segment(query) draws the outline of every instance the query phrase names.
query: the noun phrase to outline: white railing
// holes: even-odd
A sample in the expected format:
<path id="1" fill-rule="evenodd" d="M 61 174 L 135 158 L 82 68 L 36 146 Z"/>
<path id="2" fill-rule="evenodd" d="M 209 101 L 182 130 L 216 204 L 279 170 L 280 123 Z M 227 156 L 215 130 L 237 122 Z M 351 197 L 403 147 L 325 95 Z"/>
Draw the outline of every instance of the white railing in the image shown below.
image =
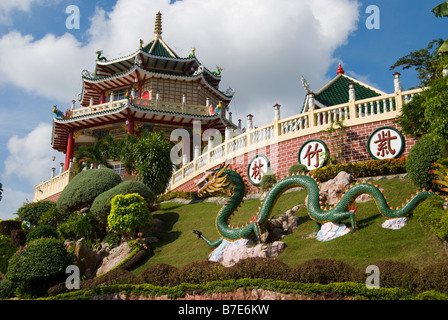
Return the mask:
<path id="1" fill-rule="evenodd" d="M 182 113 L 186 114 L 205 115 L 209 115 L 209 109 L 207 106 L 195 105 L 183 103 L 167 102 L 156 99 L 152 99 L 152 100 L 135 98 L 131 100 L 125 99 L 118 100 L 100 104 L 96 105 L 91 105 L 87 107 L 79 108 L 71 110 L 71 117 L 74 117 L 82 115 L 91 115 L 108 110 L 112 110 L 117 109 L 130 102 L 135 105 L 141 108 L 149 110 L 158 111 L 165 111 Z"/>
<path id="2" fill-rule="evenodd" d="M 64 172 L 63 172 L 58 175 L 51 178 L 47 181 L 43 182 L 40 184 L 35 186 L 34 191 L 34 195 L 33 202 L 34 202 L 46 199 L 62 191 L 69 182 L 74 175 L 70 169 Z"/>
<path id="3" fill-rule="evenodd" d="M 400 113 L 402 105 L 412 100 L 414 96 L 422 91 L 422 89 L 416 89 L 403 92 L 399 91 L 394 93 L 362 100 L 352 100 L 348 103 L 320 109 L 311 109 L 307 112 L 280 120 L 275 120 L 271 124 L 242 133 L 234 130 L 236 136 L 209 150 L 205 150 L 203 154 L 181 168 L 173 174 L 169 189 L 173 190 L 201 173 L 207 169 L 261 147 L 272 145 L 286 140 L 319 132 L 328 128 L 334 120 L 344 120 L 344 125 L 351 126 L 396 118 Z"/>

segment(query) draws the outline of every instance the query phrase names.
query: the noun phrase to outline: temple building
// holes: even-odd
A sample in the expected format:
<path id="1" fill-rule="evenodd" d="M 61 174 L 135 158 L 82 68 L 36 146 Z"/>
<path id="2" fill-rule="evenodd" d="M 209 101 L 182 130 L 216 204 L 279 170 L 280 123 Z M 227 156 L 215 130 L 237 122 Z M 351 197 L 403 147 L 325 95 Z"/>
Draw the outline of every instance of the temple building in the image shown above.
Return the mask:
<path id="1" fill-rule="evenodd" d="M 63 113 L 55 107 L 54 112 L 56 116 L 53 121 L 52 148 L 66 154 L 64 170 L 68 170 L 78 147 L 87 144 L 91 144 L 109 134 L 118 138 L 127 134 L 139 134 L 143 129 L 153 132 L 162 131 L 169 141 L 171 131 L 177 128 L 183 128 L 191 132 L 194 120 L 200 121 L 202 131 L 211 128 L 218 129 L 223 135 L 226 127 L 237 128 L 232 122 L 228 107 L 233 95 L 233 89 L 229 88 L 226 92 L 220 91 L 221 70 L 218 66 L 216 71 L 211 71 L 199 62 L 195 54 L 194 47 L 189 57 L 180 57 L 162 40 L 162 28 L 161 13 L 157 12 L 153 40 L 145 45 L 141 39 L 138 50 L 127 56 L 114 59 L 106 59 L 99 50 L 94 72 L 82 70 L 82 91 L 78 97 L 82 108 L 74 108 L 74 100 L 72 108 Z"/>

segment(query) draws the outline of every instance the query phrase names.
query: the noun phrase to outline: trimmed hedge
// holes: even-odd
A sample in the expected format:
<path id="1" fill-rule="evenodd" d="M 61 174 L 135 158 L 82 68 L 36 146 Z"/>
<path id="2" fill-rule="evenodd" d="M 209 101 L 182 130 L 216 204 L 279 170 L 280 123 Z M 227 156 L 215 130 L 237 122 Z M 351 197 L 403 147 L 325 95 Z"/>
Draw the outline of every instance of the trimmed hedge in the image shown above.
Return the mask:
<path id="1" fill-rule="evenodd" d="M 406 173 L 406 166 L 407 156 L 395 159 L 372 160 L 361 162 L 353 162 L 329 165 L 313 170 L 310 172 L 316 180 L 323 182 L 334 178 L 339 172 L 344 171 L 352 175 L 356 178 L 397 174 Z"/>
<path id="2" fill-rule="evenodd" d="M 111 271 L 97 278 L 80 282 L 83 291 L 63 294 L 55 298 L 62 299 L 89 299 L 96 295 L 108 293 L 115 293 L 153 295 L 167 295 L 171 298 L 179 298 L 192 291 L 205 293 L 222 292 L 230 292 L 242 287 L 250 289 L 259 288 L 284 293 L 296 293 L 311 297 L 318 295 L 334 297 L 353 297 L 358 298 L 395 300 L 402 299 L 448 299 L 448 264 L 439 264 L 419 270 L 403 263 L 391 261 L 379 261 L 373 264 L 380 268 L 380 289 L 367 289 L 365 282 L 368 275 L 362 270 L 354 268 L 341 261 L 329 259 L 316 259 L 305 262 L 294 268 L 290 267 L 276 259 L 262 258 L 250 258 L 241 261 L 229 268 L 224 267 L 218 263 L 207 261 L 200 261 L 189 264 L 180 269 L 170 265 L 164 264 L 155 265 L 146 269 L 137 276 L 122 268 Z M 57 286 L 51 291 L 55 294 L 63 292 Z"/>
<path id="3" fill-rule="evenodd" d="M 121 177 L 111 169 L 105 168 L 101 168 L 99 169 L 85 170 L 76 175 L 64 189 L 61 193 L 56 203 L 57 208 L 63 212 L 68 213 L 74 211 L 80 210 L 86 207 L 90 207 L 97 196 L 108 190 L 109 190 L 116 186 L 122 182 Z"/>

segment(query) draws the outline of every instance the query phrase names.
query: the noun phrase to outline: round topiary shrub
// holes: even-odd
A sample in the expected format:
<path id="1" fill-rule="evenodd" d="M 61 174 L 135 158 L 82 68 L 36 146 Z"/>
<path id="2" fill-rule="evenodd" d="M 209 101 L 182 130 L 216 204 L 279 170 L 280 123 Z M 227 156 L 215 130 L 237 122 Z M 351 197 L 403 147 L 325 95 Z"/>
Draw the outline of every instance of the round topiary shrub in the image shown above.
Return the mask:
<path id="1" fill-rule="evenodd" d="M 52 201 L 43 200 L 38 202 L 28 203 L 24 204 L 21 208 L 18 209 L 17 214 L 20 219 L 21 220 L 26 223 L 30 226 L 37 226 L 42 215 L 51 208 L 55 206 L 55 203 Z"/>
<path id="2" fill-rule="evenodd" d="M 206 261 L 196 261 L 198 262 L 193 262 L 183 267 L 174 274 L 173 273 L 173 277 L 177 283 L 190 283 L 194 284 L 205 283 L 213 281 L 221 280 L 225 280 L 228 278 L 226 276 L 227 272 L 226 268 L 218 262 Z"/>
<path id="3" fill-rule="evenodd" d="M 115 195 L 124 195 L 134 193 L 141 195 L 149 206 L 155 201 L 155 196 L 153 192 L 144 184 L 140 182 L 134 181 L 126 181 L 119 184 L 111 189 L 104 192 L 95 198 L 90 209 L 90 210 L 96 217 L 100 224 L 105 225 L 107 224 L 107 217 L 111 210 L 111 201 Z"/>
<path id="4" fill-rule="evenodd" d="M 59 238 L 59 235 L 56 228 L 52 226 L 46 225 L 41 225 L 34 228 L 32 228 L 26 236 L 26 240 L 27 242 L 31 241 L 35 239 L 44 238 L 55 238 L 55 239 Z"/>
<path id="5" fill-rule="evenodd" d="M 432 290 L 447 294 L 448 294 L 448 263 L 439 263 L 424 268 L 418 272 L 418 273 L 414 278 L 414 290 L 417 292 L 421 292 L 429 290 Z"/>
<path id="6" fill-rule="evenodd" d="M 264 174 L 262 178 L 260 184 L 260 188 L 262 192 L 264 192 L 270 189 L 277 181 L 275 175 L 271 174 Z"/>
<path id="7" fill-rule="evenodd" d="M 10 259 L 6 275 L 8 280 L 18 284 L 21 289 L 22 294 L 26 295 L 37 296 L 45 294 L 49 287 L 57 283 L 64 281 L 66 277 L 65 272 L 66 267 L 72 263 L 71 259 L 61 240 L 50 238 L 42 238 L 31 241 L 17 251 Z"/>
<path id="8" fill-rule="evenodd" d="M 302 164 L 294 164 L 289 168 L 288 172 L 290 176 L 291 175 L 299 173 L 305 173 L 309 172 L 309 171 L 306 165 Z"/>
<path id="9" fill-rule="evenodd" d="M 114 196 L 111 202 L 111 211 L 107 219 L 108 225 L 111 232 L 131 232 L 135 231 L 137 233 L 139 227 L 150 227 L 152 224 L 152 216 L 149 210 L 146 202 L 142 196 L 135 193 L 125 195 L 118 195 Z"/>
<path id="10" fill-rule="evenodd" d="M 431 182 L 437 178 L 434 174 L 429 172 L 432 168 L 431 164 L 438 161 L 442 151 L 441 141 L 428 134 L 419 139 L 411 149 L 406 164 L 406 169 L 409 175 L 409 177 L 418 188 L 438 189 L 438 186 Z"/>
<path id="11" fill-rule="evenodd" d="M 100 169 L 86 170 L 76 175 L 64 189 L 61 193 L 56 203 L 58 209 L 66 213 L 83 209 L 83 208 L 90 207 L 97 196 L 104 192 L 113 188 L 122 182 L 121 177 L 111 169 L 105 168 Z"/>
<path id="12" fill-rule="evenodd" d="M 328 284 L 334 282 L 344 282 L 348 281 L 359 282 L 360 278 L 364 278 L 365 281 L 366 276 L 361 276 L 359 271 L 351 266 L 341 261 L 329 259 L 314 259 L 305 262 L 292 269 L 290 273 L 289 281 L 293 281 L 303 283 L 315 283 Z"/>
<path id="13" fill-rule="evenodd" d="M 378 261 L 371 264 L 378 267 L 379 271 L 380 279 L 379 284 L 381 287 L 398 288 L 404 288 L 412 291 L 412 285 L 414 277 L 418 274 L 419 270 L 405 263 L 400 262 L 396 261 Z"/>
<path id="14" fill-rule="evenodd" d="M 276 259 L 270 258 L 265 258 L 257 257 L 255 258 L 250 258 L 241 260 L 227 270 L 229 271 L 231 279 L 238 279 L 247 278 L 254 279 L 258 278 L 278 280 L 287 280 L 289 276 L 290 271 L 290 267 L 284 263 Z"/>
<path id="15" fill-rule="evenodd" d="M 167 264 L 158 264 L 147 268 L 139 274 L 139 278 L 141 282 L 159 286 L 174 286 L 179 284 L 176 279 L 175 275 L 178 271 L 177 267 Z"/>

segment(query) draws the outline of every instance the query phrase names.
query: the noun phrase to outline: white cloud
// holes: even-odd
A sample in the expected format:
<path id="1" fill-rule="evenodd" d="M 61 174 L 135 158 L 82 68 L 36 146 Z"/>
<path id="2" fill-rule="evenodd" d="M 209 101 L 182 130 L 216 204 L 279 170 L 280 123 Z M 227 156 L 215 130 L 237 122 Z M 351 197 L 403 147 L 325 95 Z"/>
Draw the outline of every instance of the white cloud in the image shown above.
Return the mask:
<path id="1" fill-rule="evenodd" d="M 51 156 L 55 153 L 50 146 L 51 132 L 52 129 L 50 124 L 41 123 L 23 138 L 17 136 L 13 136 L 8 140 L 7 147 L 9 154 L 5 161 L 5 172 L 4 174 L 6 178 L 13 175 L 25 180 L 34 185 L 49 179 L 51 172 L 51 168 L 55 166 Z M 59 160 L 55 163 L 59 163 L 60 159 Z"/>
<path id="2" fill-rule="evenodd" d="M 3 197 L 0 203 L 0 219 L 5 220 L 18 217 L 13 213 L 16 213 L 19 208 L 25 203 L 32 202 L 33 198 L 33 194 L 17 190 L 14 190 L 10 188 L 4 187 L 4 191 L 2 195 Z"/>
<path id="3" fill-rule="evenodd" d="M 49 34 L 40 40 L 13 31 L 0 39 L 0 61 L 9 61 L 0 66 L 1 82 L 13 84 L 68 104 L 81 90 L 81 69 L 93 71 L 96 50 L 103 50 L 103 55 L 109 58 L 117 58 L 137 50 L 140 38 L 147 42 L 152 40 L 153 34 L 155 13 L 161 10 L 163 21 L 163 38 L 180 56 L 187 56 L 194 45 L 199 60 L 211 70 L 217 65 L 223 67 L 223 78 L 220 89 L 225 90 L 230 86 L 236 90 L 234 101 L 231 105 L 235 118 L 242 118 L 245 124 L 245 114 L 250 113 L 255 115 L 254 121 L 257 126 L 264 125 L 273 119 L 273 104 L 282 104 L 282 117 L 297 114 L 303 102 L 304 92 L 299 79 L 303 74 L 314 88 L 323 85 L 328 68 L 337 69 L 337 63 L 332 56 L 335 49 L 346 42 L 349 35 L 357 26 L 359 14 L 359 3 L 354 0 L 303 0 L 299 1 L 279 0 L 184 0 L 170 4 L 169 0 L 119 0 L 109 13 L 98 7 L 91 20 L 91 27 L 86 31 L 88 42 L 81 44 L 69 32 L 59 38 Z"/>

